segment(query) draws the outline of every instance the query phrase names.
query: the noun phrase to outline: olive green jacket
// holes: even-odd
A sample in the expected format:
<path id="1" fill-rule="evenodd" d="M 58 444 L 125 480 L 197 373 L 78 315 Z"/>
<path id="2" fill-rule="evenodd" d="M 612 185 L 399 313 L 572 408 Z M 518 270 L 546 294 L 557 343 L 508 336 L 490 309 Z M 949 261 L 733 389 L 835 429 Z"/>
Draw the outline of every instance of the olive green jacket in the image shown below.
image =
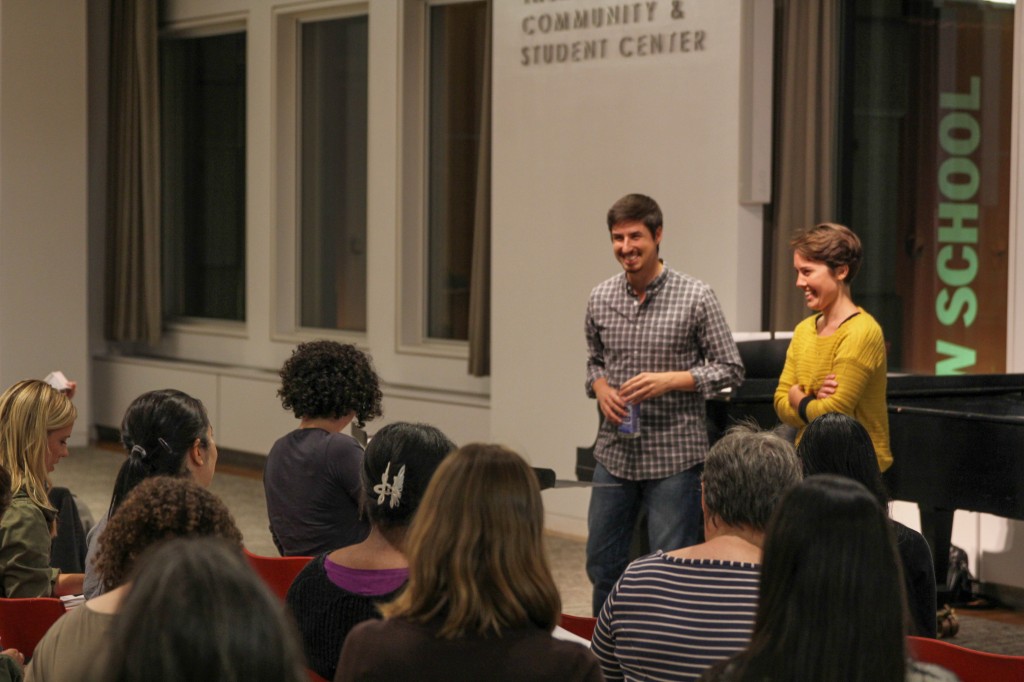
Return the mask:
<path id="1" fill-rule="evenodd" d="M 49 513 L 34 504 L 22 488 L 15 493 L 10 506 L 0 521 L 0 588 L 1 596 L 10 598 L 47 597 L 52 596 L 59 569 L 49 567 L 51 542 Z"/>

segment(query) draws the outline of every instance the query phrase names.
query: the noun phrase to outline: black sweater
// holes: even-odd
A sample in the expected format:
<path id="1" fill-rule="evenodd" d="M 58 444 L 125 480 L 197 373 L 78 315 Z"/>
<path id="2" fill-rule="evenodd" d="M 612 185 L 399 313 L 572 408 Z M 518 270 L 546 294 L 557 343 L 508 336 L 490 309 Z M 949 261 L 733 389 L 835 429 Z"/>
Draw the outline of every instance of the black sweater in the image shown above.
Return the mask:
<path id="1" fill-rule="evenodd" d="M 287 593 L 286 600 L 295 618 L 302 640 L 308 667 L 321 676 L 329 680 L 334 678 L 342 646 L 349 631 L 356 625 L 366 620 L 381 618 L 376 605 L 393 600 L 402 588 L 386 594 L 372 597 L 355 594 L 336 586 L 327 576 L 324 564 L 326 554 L 322 554 L 311 561 L 296 577 Z"/>

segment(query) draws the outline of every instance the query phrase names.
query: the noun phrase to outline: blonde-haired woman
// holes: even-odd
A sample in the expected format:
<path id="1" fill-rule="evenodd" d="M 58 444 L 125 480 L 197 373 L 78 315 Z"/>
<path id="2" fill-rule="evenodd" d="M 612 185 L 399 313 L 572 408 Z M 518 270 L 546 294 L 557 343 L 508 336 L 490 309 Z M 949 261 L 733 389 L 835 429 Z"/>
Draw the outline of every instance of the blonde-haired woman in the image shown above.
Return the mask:
<path id="1" fill-rule="evenodd" d="M 407 588 L 395 601 L 381 607 L 386 620 L 365 622 L 353 629 L 345 640 L 335 680 L 417 679 L 422 680 L 479 679 L 496 680 L 602 680 L 598 662 L 585 647 L 551 637 L 562 607 L 548 564 L 543 541 L 543 509 L 536 477 L 524 460 L 512 451 L 497 445 L 471 444 L 458 449 L 441 464 L 430 483 L 408 535 L 407 546 L 410 570 Z"/>
<path id="2" fill-rule="evenodd" d="M 51 541 L 55 528 L 56 511 L 48 500 L 49 476 L 59 460 L 68 455 L 67 443 L 77 416 L 76 409 L 67 395 L 38 380 L 24 380 L 13 385 L 0 396 L 0 464 L 10 472 L 13 497 L 9 508 L 0 521 L 0 591 L 3 597 L 34 597 L 81 593 L 83 574 L 62 574 L 49 566 Z"/>

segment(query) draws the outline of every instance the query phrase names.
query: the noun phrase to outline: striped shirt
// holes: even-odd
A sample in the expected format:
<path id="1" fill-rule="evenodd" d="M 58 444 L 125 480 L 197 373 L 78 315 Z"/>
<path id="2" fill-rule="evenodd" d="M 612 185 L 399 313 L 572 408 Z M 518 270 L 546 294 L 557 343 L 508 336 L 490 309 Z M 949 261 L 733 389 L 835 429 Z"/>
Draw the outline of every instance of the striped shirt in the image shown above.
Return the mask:
<path id="1" fill-rule="evenodd" d="M 704 400 L 727 387 L 742 384 L 745 369 L 719 303 L 710 287 L 703 282 L 665 267 L 646 289 L 645 299 L 641 304 L 622 272 L 595 287 L 590 295 L 585 323 L 588 348 L 586 391 L 593 398 L 593 382 L 602 376 L 614 388 L 641 372 L 690 371 L 695 383 L 695 391 L 672 391 L 640 404 L 640 438 L 618 438 L 616 425 L 604 420 L 599 431 L 595 448 L 595 458 L 613 475 L 630 480 L 664 479 L 703 462 L 708 448 Z"/>
<path id="2" fill-rule="evenodd" d="M 659 551 L 631 563 L 611 592 L 599 616 L 592 642 L 592 649 L 600 661 L 606 680 L 695 680 L 710 666 L 743 650 L 750 640 L 756 614 L 760 565 L 723 561 L 674 558 Z"/>

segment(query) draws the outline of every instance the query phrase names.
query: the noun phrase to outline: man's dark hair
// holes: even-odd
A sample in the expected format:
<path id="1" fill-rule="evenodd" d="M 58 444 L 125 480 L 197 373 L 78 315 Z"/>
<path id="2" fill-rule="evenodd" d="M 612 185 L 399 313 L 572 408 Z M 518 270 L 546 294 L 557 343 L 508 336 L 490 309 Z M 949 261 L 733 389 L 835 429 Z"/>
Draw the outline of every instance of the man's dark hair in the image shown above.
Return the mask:
<path id="1" fill-rule="evenodd" d="M 626 195 L 615 202 L 609 210 L 607 216 L 607 222 L 609 231 L 618 224 L 626 222 L 641 222 L 647 227 L 653 239 L 658 228 L 662 227 L 663 221 L 661 209 L 655 200 L 648 196 L 634 193 Z"/>

